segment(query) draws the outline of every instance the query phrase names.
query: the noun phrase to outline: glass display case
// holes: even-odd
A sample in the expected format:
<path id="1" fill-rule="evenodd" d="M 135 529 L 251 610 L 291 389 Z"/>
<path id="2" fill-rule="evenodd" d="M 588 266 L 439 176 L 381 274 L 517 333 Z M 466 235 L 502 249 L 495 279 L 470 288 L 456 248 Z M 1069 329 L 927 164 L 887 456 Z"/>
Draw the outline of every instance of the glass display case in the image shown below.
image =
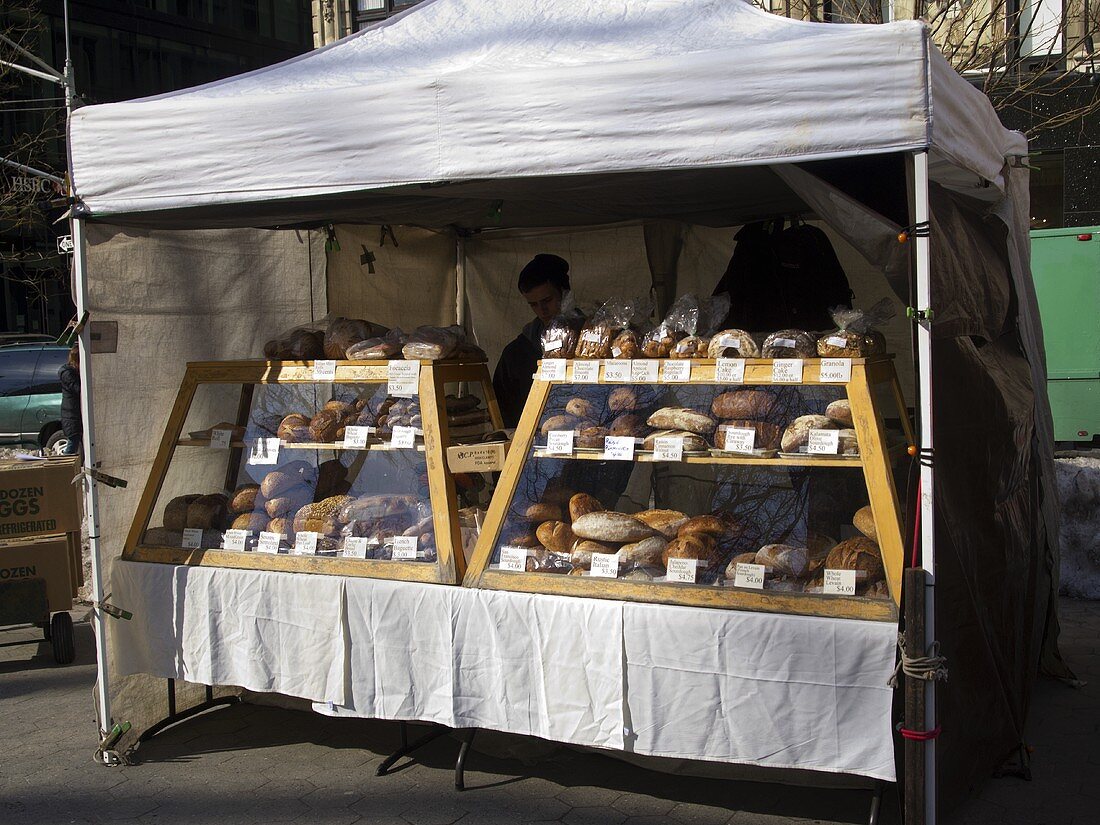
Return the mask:
<path id="1" fill-rule="evenodd" d="M 896 458 L 905 455 L 914 440 L 890 357 L 867 359 L 544 360 L 540 366 L 464 584 L 484 588 L 896 621 L 903 563 L 902 518 L 895 484 Z"/>
<path id="2" fill-rule="evenodd" d="M 502 424 L 485 362 L 397 361 L 246 362 L 189 363 L 123 552 L 130 560 L 391 578 L 448 583 L 460 583 L 493 487 L 493 457 L 504 458 Z M 482 459 L 464 472 L 450 472 L 447 450 L 459 444 Z"/>

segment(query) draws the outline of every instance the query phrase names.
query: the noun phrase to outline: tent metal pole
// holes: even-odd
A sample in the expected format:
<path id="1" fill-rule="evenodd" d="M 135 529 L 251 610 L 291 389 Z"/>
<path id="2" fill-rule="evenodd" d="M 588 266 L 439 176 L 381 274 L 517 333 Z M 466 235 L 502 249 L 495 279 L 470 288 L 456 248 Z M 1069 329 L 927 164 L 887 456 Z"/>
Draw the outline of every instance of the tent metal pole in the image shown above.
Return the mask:
<path id="1" fill-rule="evenodd" d="M 96 465 L 93 408 L 91 394 L 90 346 L 91 340 L 90 323 L 85 323 L 80 333 L 79 362 L 81 381 L 81 397 L 84 509 L 90 547 L 92 588 L 92 622 L 96 640 L 97 681 L 96 686 L 98 721 L 101 739 L 112 729 L 106 633 L 106 614 L 100 607 L 104 600 L 104 578 L 101 554 L 97 483 L 89 471 Z M 83 318 L 89 303 L 86 263 L 86 243 L 84 219 L 73 218 L 71 223 L 73 246 L 72 278 L 77 305 L 77 318 Z"/>
<path id="2" fill-rule="evenodd" d="M 925 457 L 934 456 L 931 312 L 932 302 L 930 283 L 930 238 L 927 232 L 917 232 L 915 238 L 917 311 L 928 311 L 917 318 L 917 351 L 919 372 L 920 444 Z M 921 565 L 925 572 L 925 645 L 927 649 L 936 638 L 935 617 L 935 543 L 934 476 L 933 461 L 925 459 L 920 462 L 920 487 Z M 914 152 L 914 221 L 926 225 L 930 218 L 928 151 Z M 930 825 L 936 824 L 936 739 L 924 741 L 925 775 L 925 822 Z M 925 731 L 935 730 L 937 714 L 936 707 L 935 680 L 929 680 L 925 687 Z"/>
<path id="3" fill-rule="evenodd" d="M 467 289 L 466 270 L 466 255 L 465 238 L 462 234 L 458 234 L 456 240 L 456 324 L 466 329 L 466 293 Z"/>

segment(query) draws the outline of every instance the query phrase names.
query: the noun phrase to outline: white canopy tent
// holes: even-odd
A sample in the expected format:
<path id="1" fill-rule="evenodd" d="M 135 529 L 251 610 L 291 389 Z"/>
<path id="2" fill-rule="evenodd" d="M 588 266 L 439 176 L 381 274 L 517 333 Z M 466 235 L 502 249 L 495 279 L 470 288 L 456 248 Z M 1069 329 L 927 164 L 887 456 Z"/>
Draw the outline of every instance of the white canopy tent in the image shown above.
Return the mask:
<path id="1" fill-rule="evenodd" d="M 413 9 L 326 48 L 266 69 L 177 93 L 75 110 L 70 125 L 71 169 L 76 196 L 74 239 L 83 239 L 85 221 L 151 228 L 295 227 L 337 222 L 402 224 L 463 229 L 588 226 L 657 218 L 722 227 L 781 213 L 811 212 L 828 222 L 885 272 L 905 282 L 909 264 L 893 242 L 900 221 L 886 219 L 808 171 L 814 162 L 905 154 L 910 196 L 906 224 L 921 228 L 930 220 L 929 183 L 984 203 L 1004 226 L 1004 255 L 1018 301 L 1017 320 L 1033 388 L 1045 380 L 1041 338 L 1027 263 L 1027 177 L 1016 161 L 1027 153 L 1023 136 L 1004 130 L 986 98 L 950 69 L 919 22 L 872 26 L 805 23 L 772 16 L 744 2 L 717 0 L 428 0 Z M 917 325 L 921 446 L 933 448 L 931 323 Z M 932 465 L 922 465 L 922 562 L 934 583 L 935 492 Z M 915 231 L 915 307 L 934 308 L 929 237 Z M 1035 395 L 1034 445 L 1049 443 L 1049 416 L 1041 393 Z M 87 462 L 95 462 L 90 399 L 86 400 Z M 110 715 L 101 653 L 101 723 L 106 729 Z M 78 282 L 84 278 L 82 247 L 75 258 Z M 936 722 L 930 701 L 928 729 Z M 104 590 L 97 574 L 97 602 Z"/>

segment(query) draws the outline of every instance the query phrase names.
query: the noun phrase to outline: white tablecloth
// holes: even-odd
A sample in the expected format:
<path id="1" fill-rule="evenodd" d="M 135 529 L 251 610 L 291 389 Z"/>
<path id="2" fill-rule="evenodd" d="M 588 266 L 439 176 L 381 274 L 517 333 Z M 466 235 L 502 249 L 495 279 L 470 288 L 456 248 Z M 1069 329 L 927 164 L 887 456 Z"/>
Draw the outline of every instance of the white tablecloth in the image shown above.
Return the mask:
<path id="1" fill-rule="evenodd" d="M 428 584 L 230 569 L 197 568 L 119 561 L 115 566 L 112 602 L 134 612 L 134 621 L 112 623 L 117 667 L 123 671 L 304 697 L 327 714 L 436 722 L 451 727 L 478 727 L 642 754 L 845 773 L 894 781 L 893 737 L 890 725 L 891 690 L 886 683 L 893 669 L 896 627 L 889 623 L 790 616 L 476 590 Z"/>

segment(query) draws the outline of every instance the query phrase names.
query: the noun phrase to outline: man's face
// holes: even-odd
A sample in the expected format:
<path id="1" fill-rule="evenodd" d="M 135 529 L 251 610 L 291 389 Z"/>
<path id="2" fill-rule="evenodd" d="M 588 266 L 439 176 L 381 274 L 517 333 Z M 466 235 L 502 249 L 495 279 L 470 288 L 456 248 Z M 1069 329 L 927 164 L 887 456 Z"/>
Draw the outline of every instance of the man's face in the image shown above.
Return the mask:
<path id="1" fill-rule="evenodd" d="M 549 283 L 544 283 L 522 294 L 536 316 L 544 325 L 560 313 L 562 292 L 556 287 Z"/>

